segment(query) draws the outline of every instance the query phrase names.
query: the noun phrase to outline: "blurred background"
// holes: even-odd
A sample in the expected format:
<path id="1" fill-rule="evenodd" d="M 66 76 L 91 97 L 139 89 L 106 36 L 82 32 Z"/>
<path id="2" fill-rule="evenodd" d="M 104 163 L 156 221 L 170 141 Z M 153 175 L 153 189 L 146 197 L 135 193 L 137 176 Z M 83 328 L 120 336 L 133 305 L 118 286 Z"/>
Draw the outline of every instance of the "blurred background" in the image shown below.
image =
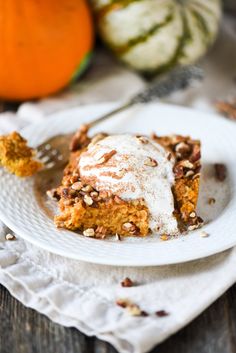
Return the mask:
<path id="1" fill-rule="evenodd" d="M 164 100 L 168 102 L 186 105 L 205 110 L 218 110 L 227 115 L 233 116 L 236 81 L 236 1 L 232 0 L 146 0 L 142 1 L 132 0 L 70 0 L 50 1 L 40 0 L 38 1 L 23 1 L 20 6 L 17 2 L 10 6 L 1 6 L 0 15 L 0 45 L 1 49 L 0 66 L 0 96 L 2 112 L 13 110 L 25 121 L 41 118 L 58 110 L 69 108 L 76 105 L 108 101 L 121 101 L 128 98 L 148 85 L 151 80 L 156 79 L 162 74 L 170 72 L 175 67 L 196 63 L 204 69 L 204 80 L 182 92 L 175 93 Z"/>

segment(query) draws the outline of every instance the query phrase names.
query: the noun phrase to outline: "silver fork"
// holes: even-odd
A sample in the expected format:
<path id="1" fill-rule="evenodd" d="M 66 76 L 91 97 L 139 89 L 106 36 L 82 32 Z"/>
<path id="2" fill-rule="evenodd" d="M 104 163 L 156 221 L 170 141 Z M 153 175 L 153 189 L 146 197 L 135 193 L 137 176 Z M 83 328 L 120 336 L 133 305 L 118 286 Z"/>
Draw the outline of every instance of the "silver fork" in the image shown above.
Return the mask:
<path id="1" fill-rule="evenodd" d="M 86 124 L 89 129 L 103 122 L 114 115 L 123 111 L 138 103 L 148 103 L 158 98 L 162 98 L 178 90 L 187 88 L 193 80 L 199 80 L 203 79 L 203 70 L 196 66 L 187 66 L 185 67 L 180 67 L 172 71 L 167 75 L 150 84 L 145 90 L 139 93 L 117 108 L 98 118 Z M 69 142 L 73 135 L 73 134 L 56 135 L 43 143 L 37 148 L 37 158 L 44 163 L 46 169 L 59 168 L 64 165 L 65 165 L 69 157 Z"/>

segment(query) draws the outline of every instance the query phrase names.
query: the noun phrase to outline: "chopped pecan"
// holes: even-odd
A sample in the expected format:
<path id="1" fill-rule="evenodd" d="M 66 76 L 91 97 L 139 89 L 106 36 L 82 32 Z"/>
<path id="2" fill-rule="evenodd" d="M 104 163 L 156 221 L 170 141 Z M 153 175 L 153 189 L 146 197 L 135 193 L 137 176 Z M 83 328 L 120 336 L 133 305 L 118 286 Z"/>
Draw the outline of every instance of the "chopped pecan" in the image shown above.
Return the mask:
<path id="1" fill-rule="evenodd" d="M 190 177 L 194 175 L 194 171 L 190 170 L 189 170 L 185 173 L 185 177 Z"/>
<path id="2" fill-rule="evenodd" d="M 88 194 L 84 195 L 84 201 L 86 205 L 91 206 L 93 203 L 93 199 L 89 196 L 87 195 Z"/>
<path id="3" fill-rule="evenodd" d="M 95 233 L 96 233 L 96 237 L 101 238 L 105 238 L 105 237 L 107 233 L 107 229 L 105 227 L 101 226 L 97 226 Z"/>
<path id="4" fill-rule="evenodd" d="M 183 142 L 179 142 L 175 147 L 175 151 L 179 153 L 178 154 L 183 158 L 186 157 L 189 153 L 191 149 L 191 148 L 187 143 L 182 141 Z"/>
<path id="5" fill-rule="evenodd" d="M 63 188 L 62 191 L 62 196 L 65 198 L 69 198 L 70 197 L 69 188 Z"/>
<path id="6" fill-rule="evenodd" d="M 148 157 L 144 162 L 145 165 L 147 166 L 154 167 L 158 166 L 158 162 L 154 159 L 150 157 Z"/>
<path id="7" fill-rule="evenodd" d="M 223 101 L 219 101 L 215 103 L 215 105 L 217 109 L 220 113 L 222 113 L 227 117 L 232 120 L 236 120 L 236 99 L 231 102 Z"/>
<path id="8" fill-rule="evenodd" d="M 217 180 L 222 182 L 223 181 L 226 179 L 227 175 L 227 169 L 225 165 L 223 164 L 218 163 L 214 165 L 215 169 L 215 175 Z"/>
<path id="9" fill-rule="evenodd" d="M 173 171 L 175 175 L 175 178 L 178 179 L 182 178 L 184 174 L 183 166 L 178 163 L 174 166 Z"/>
<path id="10" fill-rule="evenodd" d="M 133 234 L 134 233 L 135 233 L 137 229 L 135 225 L 134 224 L 130 222 L 127 222 L 123 224 L 122 228 L 126 231 L 128 231 L 128 232 Z"/>
<path id="11" fill-rule="evenodd" d="M 116 302 L 117 305 L 123 308 L 125 308 L 129 305 L 131 305 L 131 302 L 127 299 L 117 299 Z"/>
<path id="12" fill-rule="evenodd" d="M 120 204 L 124 203 L 124 199 L 123 201 L 119 196 L 115 195 L 114 197 L 114 201 L 118 204 Z"/>
<path id="13" fill-rule="evenodd" d="M 63 186 L 67 187 L 71 186 L 71 183 L 70 178 L 67 178 L 63 180 Z"/>
<path id="14" fill-rule="evenodd" d="M 112 196 L 112 192 L 107 190 L 108 191 L 104 190 L 100 190 L 102 191 L 99 191 L 99 197 L 102 199 L 106 199 Z"/>
<path id="15" fill-rule="evenodd" d="M 134 304 L 127 307 L 127 309 L 128 313 L 132 316 L 142 316 L 142 311 L 138 305 Z"/>
<path id="16" fill-rule="evenodd" d="M 130 300 L 126 299 L 118 299 L 116 302 L 117 305 L 121 306 L 121 307 L 126 309 L 128 313 L 132 316 L 141 316 L 145 317 L 149 315 L 148 314 L 147 312 L 140 309 L 139 305 L 136 304 L 131 302 Z"/>
<path id="17" fill-rule="evenodd" d="M 95 236 L 95 232 L 93 228 L 89 228 L 83 231 L 83 235 L 87 237 L 94 237 Z"/>
<path id="18" fill-rule="evenodd" d="M 168 145 L 170 142 L 173 147 L 181 142 L 183 142 L 188 138 L 181 135 L 172 135 L 170 140 L 169 136 L 168 138 L 167 136 Z"/>
<path id="19" fill-rule="evenodd" d="M 84 192 L 88 192 L 88 193 L 93 191 L 93 187 L 91 185 L 87 185 L 81 188 L 83 189 L 80 189 Z"/>
<path id="20" fill-rule="evenodd" d="M 199 225 L 196 223 L 197 224 L 189 225 L 187 229 L 188 231 L 192 231 L 199 228 Z"/>
<path id="21" fill-rule="evenodd" d="M 203 231 L 201 232 L 200 233 L 200 237 L 205 238 L 209 236 L 209 234 L 207 232 Z"/>
<path id="22" fill-rule="evenodd" d="M 179 165 L 185 168 L 189 169 L 193 169 L 194 166 L 193 163 L 192 163 L 188 160 L 180 160 L 182 161 L 178 162 Z"/>
<path id="23" fill-rule="evenodd" d="M 158 312 L 157 310 L 155 314 L 159 317 L 164 317 L 169 315 L 169 313 L 164 310 L 159 310 Z"/>
<path id="24" fill-rule="evenodd" d="M 200 160 L 201 156 L 200 146 L 196 144 L 196 145 L 193 146 L 193 150 L 191 156 L 189 157 L 189 161 L 193 163 L 194 163 Z"/>
<path id="25" fill-rule="evenodd" d="M 98 195 L 100 194 L 96 191 L 92 191 L 91 193 L 90 191 L 90 197 L 91 195 L 92 199 L 97 201 L 98 199 Z"/>
<path id="26" fill-rule="evenodd" d="M 90 137 L 89 139 L 88 134 L 89 126 L 85 124 L 83 125 L 80 126 L 80 127 L 74 135 L 71 141 L 70 146 L 70 151 L 74 152 L 75 151 L 87 146 L 90 142 Z"/>
<path id="27" fill-rule="evenodd" d="M 16 237 L 12 234 L 9 233 L 5 235 L 5 239 L 9 241 L 13 241 L 16 240 Z"/>
<path id="28" fill-rule="evenodd" d="M 208 204 L 211 205 L 215 204 L 216 201 L 215 198 L 209 198 L 208 200 Z"/>
<path id="29" fill-rule="evenodd" d="M 46 193 L 49 198 L 53 200 L 58 201 L 60 200 L 60 196 L 57 191 L 57 189 L 53 188 L 55 189 L 48 190 Z"/>
<path id="30" fill-rule="evenodd" d="M 116 241 L 121 241 L 121 237 L 117 232 L 115 236 Z"/>
<path id="31" fill-rule="evenodd" d="M 200 228 L 204 223 L 203 219 L 201 217 L 197 216 L 194 218 L 190 218 L 189 220 L 188 231 L 190 231 Z"/>
<path id="32" fill-rule="evenodd" d="M 111 157 L 117 153 L 117 151 L 115 150 L 111 150 L 110 152 L 106 153 L 100 158 L 99 159 L 97 163 L 100 164 L 106 163 Z"/>
<path id="33" fill-rule="evenodd" d="M 192 163 L 188 160 L 184 159 L 186 160 L 182 160 L 176 163 L 173 169 L 176 179 L 182 178 L 190 169 L 191 172 L 194 167 L 193 163 Z M 185 168 L 186 172 L 184 172 L 184 170 Z M 190 174 L 193 175 L 193 173 Z"/>
<path id="34" fill-rule="evenodd" d="M 193 179 L 195 179 L 200 177 L 200 173 L 199 172 L 195 172 L 197 173 L 193 175 Z"/>
<path id="35" fill-rule="evenodd" d="M 75 183 L 75 182 L 79 181 L 79 175 L 77 174 L 75 174 L 71 176 L 70 179 L 69 178 L 71 184 Z"/>
<path id="36" fill-rule="evenodd" d="M 140 316 L 145 317 L 149 316 L 149 315 L 146 311 L 142 310 L 141 311 Z"/>
<path id="37" fill-rule="evenodd" d="M 78 191 L 82 189 L 83 185 L 82 182 L 78 182 L 80 181 L 76 182 L 73 184 L 72 184 L 71 188 L 74 190 Z"/>
<path id="38" fill-rule="evenodd" d="M 141 135 L 137 135 L 136 137 L 138 141 L 142 143 L 143 144 L 148 144 L 149 142 L 149 141 L 146 137 Z"/>
<path id="39" fill-rule="evenodd" d="M 121 286 L 124 287 L 132 287 L 134 284 L 132 280 L 128 277 L 127 277 L 121 282 Z"/>
<path id="40" fill-rule="evenodd" d="M 199 225 L 203 225 L 204 224 L 204 220 L 199 216 L 198 215 L 197 220 Z"/>

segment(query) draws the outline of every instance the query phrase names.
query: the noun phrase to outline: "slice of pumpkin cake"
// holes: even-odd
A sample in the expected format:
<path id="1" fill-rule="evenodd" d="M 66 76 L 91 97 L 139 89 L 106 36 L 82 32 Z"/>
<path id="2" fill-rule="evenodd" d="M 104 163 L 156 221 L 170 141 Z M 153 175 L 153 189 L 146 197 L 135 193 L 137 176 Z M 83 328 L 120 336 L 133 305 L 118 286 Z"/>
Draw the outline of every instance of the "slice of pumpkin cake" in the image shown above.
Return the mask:
<path id="1" fill-rule="evenodd" d="M 201 221 L 196 212 L 200 175 L 200 143 L 188 137 L 176 136 L 159 137 L 155 135 L 151 137 L 127 134 L 111 135 L 99 134 L 90 139 L 85 130 L 84 134 L 80 132 L 73 142 L 74 150 L 71 154 L 71 159 L 65 170 L 61 186 L 54 192 L 59 200 L 60 214 L 54 218 L 57 227 L 62 227 L 73 230 L 81 230 L 85 236 L 102 238 L 108 235 L 117 234 L 124 236 L 145 236 L 152 233 L 171 235 L 178 235 L 182 230 L 193 229 L 199 226 Z"/>

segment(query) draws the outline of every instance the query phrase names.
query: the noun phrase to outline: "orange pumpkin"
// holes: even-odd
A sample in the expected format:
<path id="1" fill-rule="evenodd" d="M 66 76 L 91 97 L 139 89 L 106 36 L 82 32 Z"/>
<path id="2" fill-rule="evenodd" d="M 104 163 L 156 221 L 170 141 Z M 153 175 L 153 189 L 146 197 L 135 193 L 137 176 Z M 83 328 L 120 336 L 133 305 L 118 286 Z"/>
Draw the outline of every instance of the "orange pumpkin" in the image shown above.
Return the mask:
<path id="1" fill-rule="evenodd" d="M 83 67 L 91 51 L 93 43 L 93 31 L 92 22 L 86 0 L 8 0 L 6 1 L 0 1 L 0 98 L 10 100 L 21 100 L 42 97 L 52 93 L 64 87 L 78 70 Z"/>

